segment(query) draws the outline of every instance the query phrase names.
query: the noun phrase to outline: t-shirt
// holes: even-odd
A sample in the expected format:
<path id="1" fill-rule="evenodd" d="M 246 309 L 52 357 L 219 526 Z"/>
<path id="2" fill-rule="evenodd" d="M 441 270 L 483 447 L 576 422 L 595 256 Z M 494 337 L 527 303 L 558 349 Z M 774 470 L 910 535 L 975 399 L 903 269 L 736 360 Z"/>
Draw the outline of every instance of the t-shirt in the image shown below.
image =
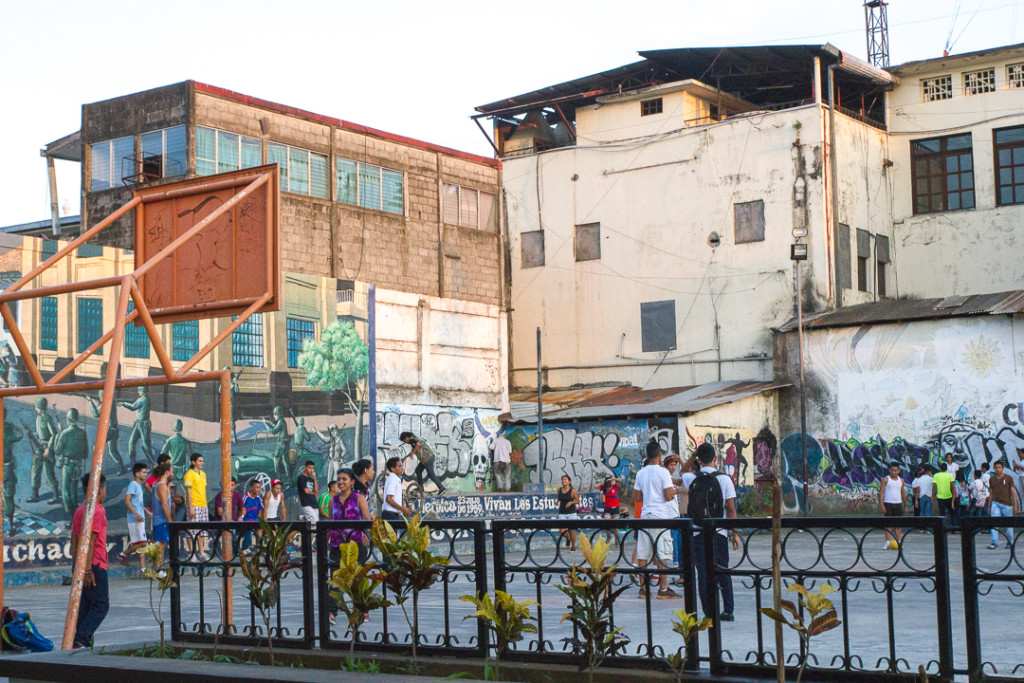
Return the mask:
<path id="1" fill-rule="evenodd" d="M 435 454 L 428 443 L 418 437 L 412 436 L 408 443 L 415 449 L 418 444 L 419 448 L 416 451 L 416 457 L 420 463 L 426 464 L 435 458 Z"/>
<path id="2" fill-rule="evenodd" d="M 724 503 L 737 497 L 735 486 L 731 478 L 721 473 L 709 466 L 701 467 L 701 471 L 710 474 L 718 474 L 715 478 L 721 488 L 723 503 L 723 519 L 726 513 Z M 691 472 L 685 472 L 681 478 L 683 487 L 688 491 L 697 474 Z M 728 533 L 726 529 L 719 529 L 717 533 L 724 536 Z M 695 530 L 694 534 L 699 533 L 699 530 Z"/>
<path id="3" fill-rule="evenodd" d="M 185 475 L 183 479 L 186 489 L 190 488 L 191 494 L 187 504 L 193 507 L 206 507 L 208 504 L 206 495 L 207 479 L 205 472 L 191 468 Z"/>
<path id="4" fill-rule="evenodd" d="M 947 463 L 947 471 L 955 480 L 959 469 L 959 465 L 954 462 L 950 462 L 952 463 Z"/>
<path id="5" fill-rule="evenodd" d="M 665 501 L 664 489 L 674 489 L 670 474 L 667 469 L 659 465 L 650 464 L 641 469 L 636 478 L 634 486 L 634 491 L 640 491 L 642 495 L 642 505 L 641 518 L 647 518 L 668 519 L 676 517 L 678 513 L 677 506 L 674 499 Z"/>
<path id="6" fill-rule="evenodd" d="M 1001 475 L 992 475 L 989 482 L 991 497 L 993 502 L 1012 507 L 1013 501 L 1013 479 L 1005 472 Z"/>
<path id="7" fill-rule="evenodd" d="M 604 506 L 607 508 L 612 508 L 616 509 L 620 506 L 619 495 L 619 486 L 616 484 L 610 484 L 603 489 L 604 497 Z"/>
<path id="8" fill-rule="evenodd" d="M 126 495 L 131 497 L 131 505 L 134 510 L 142 519 L 137 519 L 131 510 L 126 510 L 126 518 L 129 523 L 138 523 L 145 520 L 144 509 L 144 490 L 141 484 L 134 480 L 129 483 L 126 491 Z"/>
<path id="9" fill-rule="evenodd" d="M 952 498 L 951 484 L 954 480 L 954 476 L 948 472 L 938 472 L 933 477 L 933 483 L 936 489 L 936 495 L 938 499 L 948 499 Z"/>
<path id="10" fill-rule="evenodd" d="M 883 503 L 898 504 L 902 502 L 903 479 L 898 477 L 894 480 L 890 476 L 886 476 L 882 481 L 884 486 L 883 497 Z"/>
<path id="11" fill-rule="evenodd" d="M 107 520 L 104 507 L 98 503 L 95 507 L 92 525 L 92 533 L 94 537 L 93 564 L 98 566 L 102 569 L 108 569 L 107 546 Z M 85 512 L 84 504 L 74 512 L 71 532 L 75 535 L 81 535 Z"/>
<path id="12" fill-rule="evenodd" d="M 494 462 L 510 462 L 512 447 L 511 443 L 506 437 L 500 436 L 494 441 L 493 458 Z"/>
<path id="13" fill-rule="evenodd" d="M 233 518 L 238 519 L 244 509 L 243 496 L 236 490 L 232 495 L 231 501 Z M 218 492 L 214 499 L 214 509 L 211 518 L 214 521 L 224 521 L 222 518 L 223 492 Z"/>
<path id="14" fill-rule="evenodd" d="M 971 482 L 970 488 L 977 507 L 983 507 L 988 496 L 988 489 L 982 479 L 978 478 Z"/>
<path id="15" fill-rule="evenodd" d="M 316 479 L 302 474 L 297 479 L 296 485 L 300 506 L 317 508 L 317 500 L 315 492 Z"/>
<path id="16" fill-rule="evenodd" d="M 388 496 L 392 497 L 397 503 L 401 504 L 402 498 L 402 490 L 401 477 L 393 472 L 389 472 L 384 484 L 383 505 L 382 510 L 389 512 L 401 513 L 402 511 L 388 503 Z"/>
<path id="17" fill-rule="evenodd" d="M 319 495 L 318 504 L 321 518 L 330 519 L 331 517 L 331 495 L 328 489 Z"/>
<path id="18" fill-rule="evenodd" d="M 986 488 L 990 488 L 990 481 L 992 474 L 989 472 L 982 472 L 981 478 Z"/>
<path id="19" fill-rule="evenodd" d="M 246 494 L 243 499 L 243 504 L 245 511 L 243 521 L 259 521 L 259 514 L 263 508 L 263 504 L 262 499 L 258 496 L 254 497 Z"/>
<path id="20" fill-rule="evenodd" d="M 930 497 L 932 492 L 932 487 L 933 479 L 931 474 L 924 474 L 912 481 L 912 488 L 918 488 L 918 495 L 921 497 Z"/>

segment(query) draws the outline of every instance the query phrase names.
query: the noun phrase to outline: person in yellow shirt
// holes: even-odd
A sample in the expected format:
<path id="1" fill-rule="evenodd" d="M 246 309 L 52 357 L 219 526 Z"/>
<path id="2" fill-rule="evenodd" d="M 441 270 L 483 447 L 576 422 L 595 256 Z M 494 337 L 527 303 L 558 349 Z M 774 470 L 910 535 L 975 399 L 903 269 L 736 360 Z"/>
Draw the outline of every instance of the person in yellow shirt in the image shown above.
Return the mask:
<path id="1" fill-rule="evenodd" d="M 954 479 L 954 475 L 949 472 L 947 463 L 944 462 L 939 465 L 941 471 L 933 476 L 933 491 L 932 493 L 933 501 L 942 516 L 947 518 L 946 525 L 952 524 L 954 512 L 953 503 Z"/>
<path id="2" fill-rule="evenodd" d="M 186 512 L 186 520 L 194 522 L 209 522 L 209 516 L 207 494 L 207 477 L 203 469 L 204 460 L 202 455 L 198 453 L 193 453 L 190 458 L 191 467 L 183 479 L 186 492 L 187 505 Z M 196 541 L 195 552 L 201 555 L 204 554 L 205 539 L 209 537 L 206 531 L 193 532 L 192 536 Z"/>

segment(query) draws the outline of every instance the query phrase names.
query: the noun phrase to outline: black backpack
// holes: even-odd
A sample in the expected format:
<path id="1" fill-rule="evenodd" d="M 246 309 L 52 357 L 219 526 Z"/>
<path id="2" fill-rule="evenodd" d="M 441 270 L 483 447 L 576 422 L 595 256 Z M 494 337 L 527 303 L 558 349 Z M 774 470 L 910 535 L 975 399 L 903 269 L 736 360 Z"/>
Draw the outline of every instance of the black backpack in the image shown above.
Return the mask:
<path id="1" fill-rule="evenodd" d="M 689 496 L 687 510 L 687 514 L 696 526 L 701 524 L 708 518 L 714 519 L 724 517 L 724 503 L 721 488 L 717 481 L 718 473 L 709 473 L 702 471 L 698 471 L 695 478 L 689 486 Z"/>

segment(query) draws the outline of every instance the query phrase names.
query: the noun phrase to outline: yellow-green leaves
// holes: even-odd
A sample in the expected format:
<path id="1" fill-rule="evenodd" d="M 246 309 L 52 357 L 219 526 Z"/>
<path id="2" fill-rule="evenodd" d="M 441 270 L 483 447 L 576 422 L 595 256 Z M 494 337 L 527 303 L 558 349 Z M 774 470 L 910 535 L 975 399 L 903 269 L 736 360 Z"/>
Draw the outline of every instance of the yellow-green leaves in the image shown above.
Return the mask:
<path id="1" fill-rule="evenodd" d="M 826 596 L 837 591 L 827 583 L 821 585 L 815 594 L 799 583 L 793 583 L 786 592 L 798 594 L 799 608 L 792 601 L 784 600 L 780 601 L 780 607 L 792 617 L 792 621 L 784 614 L 771 608 L 760 608 L 760 612 L 771 619 L 784 624 L 795 630 L 804 642 L 804 656 L 798 678 L 799 682 L 810 655 L 810 638 L 842 625 L 832 603 Z M 810 616 L 810 623 L 805 623 L 805 616 Z"/>
<path id="2" fill-rule="evenodd" d="M 607 542 L 604 538 L 600 538 L 593 545 L 585 534 L 580 534 L 579 541 L 579 547 L 584 558 L 593 570 L 600 573 L 604 571 L 604 567 L 609 550 L 609 546 Z M 610 569 L 613 571 L 614 567 Z"/>
<path id="3" fill-rule="evenodd" d="M 696 613 L 689 613 L 681 608 L 673 612 L 675 618 L 672 622 L 673 626 L 673 631 L 679 634 L 683 637 L 684 641 L 688 641 L 700 632 L 705 630 L 711 627 L 713 622 L 710 618 L 698 619 Z"/>
<path id="4" fill-rule="evenodd" d="M 340 556 L 338 569 L 333 572 L 329 581 L 332 591 L 332 596 L 337 602 L 340 610 L 346 614 L 352 636 L 351 647 L 358 638 L 358 630 L 369 613 L 378 608 L 393 605 L 377 590 L 384 579 L 386 573 L 369 574 L 377 565 L 373 562 L 368 562 L 364 565 L 358 564 L 358 543 L 351 541 L 339 546 Z"/>

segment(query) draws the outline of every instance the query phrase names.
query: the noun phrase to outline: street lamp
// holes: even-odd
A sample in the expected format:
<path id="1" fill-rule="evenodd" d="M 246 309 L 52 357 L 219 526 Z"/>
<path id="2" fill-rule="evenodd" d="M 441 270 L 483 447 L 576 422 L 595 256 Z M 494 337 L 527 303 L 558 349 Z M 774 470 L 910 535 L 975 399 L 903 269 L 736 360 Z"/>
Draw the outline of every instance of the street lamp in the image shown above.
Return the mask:
<path id="1" fill-rule="evenodd" d="M 806 440 L 806 398 L 804 384 L 804 351 L 802 305 L 802 293 L 801 262 L 808 260 L 808 244 L 799 241 L 808 234 L 805 228 L 795 227 L 792 232 L 796 241 L 791 246 L 791 259 L 795 264 L 798 334 L 799 353 L 798 351 L 800 380 L 799 384 L 801 435 L 801 458 L 803 465 L 803 486 L 804 516 L 808 514 L 809 507 L 808 496 L 809 489 L 808 482 L 808 462 Z"/>

